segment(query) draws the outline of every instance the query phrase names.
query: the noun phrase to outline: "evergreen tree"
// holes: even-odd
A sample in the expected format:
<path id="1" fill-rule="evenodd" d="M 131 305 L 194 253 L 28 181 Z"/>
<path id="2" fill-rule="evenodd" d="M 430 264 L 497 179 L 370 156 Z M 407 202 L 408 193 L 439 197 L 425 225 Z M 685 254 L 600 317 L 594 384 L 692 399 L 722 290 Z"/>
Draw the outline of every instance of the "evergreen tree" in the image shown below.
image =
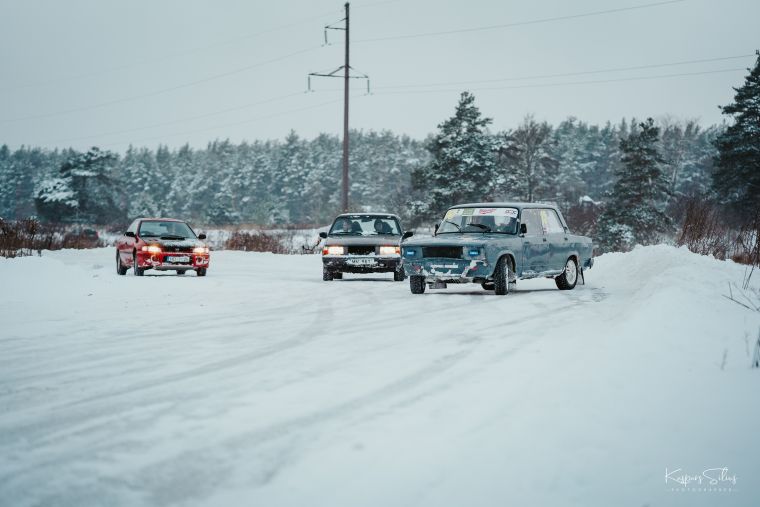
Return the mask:
<path id="1" fill-rule="evenodd" d="M 463 202 L 488 200 L 495 190 L 495 156 L 497 149 L 497 142 L 487 131 L 487 126 L 491 123 L 492 119 L 482 117 L 480 110 L 474 104 L 475 97 L 470 92 L 463 92 L 453 116 L 439 125 L 438 130 L 428 147 L 433 160 L 414 172 L 413 181 L 415 187 L 425 192 L 424 200 L 414 205 L 421 215 L 430 216 L 437 215 L 450 205 Z"/>
<path id="2" fill-rule="evenodd" d="M 112 173 L 118 158 L 114 153 L 93 147 L 85 153 L 74 153 L 61 166 L 57 177 L 43 182 L 36 196 L 35 203 L 40 215 L 52 221 L 71 221 L 104 224 L 122 223 L 127 218 L 119 185 Z"/>
<path id="3" fill-rule="evenodd" d="M 713 177 L 713 188 L 723 202 L 729 205 L 738 218 L 745 221 L 753 217 L 760 209 L 760 50 L 755 65 L 746 78 L 743 86 L 735 89 L 734 102 L 721 108 L 723 113 L 732 117 L 733 121 L 717 139 L 718 154 L 715 161 L 716 167 Z"/>
<path id="4" fill-rule="evenodd" d="M 655 126 L 653 121 L 650 117 L 646 122 L 640 123 L 638 131 L 633 130 L 629 136 L 620 142 L 622 164 L 617 173 L 617 179 L 606 203 L 606 207 L 599 221 L 599 242 L 605 251 L 627 251 L 636 244 L 653 244 L 659 239 L 659 234 L 666 231 L 671 223 L 663 210 L 668 196 L 667 183 L 662 170 L 664 161 L 658 149 L 659 139 L 659 128 Z"/>

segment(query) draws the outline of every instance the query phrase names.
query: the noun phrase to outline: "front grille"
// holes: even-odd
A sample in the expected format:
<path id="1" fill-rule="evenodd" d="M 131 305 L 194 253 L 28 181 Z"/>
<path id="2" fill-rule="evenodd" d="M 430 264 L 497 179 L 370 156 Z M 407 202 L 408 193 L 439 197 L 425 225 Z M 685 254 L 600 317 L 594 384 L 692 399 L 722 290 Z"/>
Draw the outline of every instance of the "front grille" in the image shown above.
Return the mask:
<path id="1" fill-rule="evenodd" d="M 346 248 L 349 255 L 369 255 L 374 254 L 375 250 L 375 245 L 350 245 Z"/>
<path id="2" fill-rule="evenodd" d="M 166 246 L 162 247 L 162 252 L 173 253 L 193 253 L 193 247 L 179 246 Z"/>
<path id="3" fill-rule="evenodd" d="M 422 250 L 423 257 L 428 258 L 444 258 L 461 259 L 463 251 L 462 247 L 450 246 L 431 246 L 427 247 L 423 247 Z"/>

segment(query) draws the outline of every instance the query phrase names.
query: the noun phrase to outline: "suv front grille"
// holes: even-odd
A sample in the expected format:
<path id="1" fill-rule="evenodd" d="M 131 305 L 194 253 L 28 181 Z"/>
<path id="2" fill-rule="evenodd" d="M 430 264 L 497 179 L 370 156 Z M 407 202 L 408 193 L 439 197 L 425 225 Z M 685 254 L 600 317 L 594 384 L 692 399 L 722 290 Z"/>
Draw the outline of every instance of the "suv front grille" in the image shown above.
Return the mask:
<path id="1" fill-rule="evenodd" d="M 422 250 L 423 257 L 428 258 L 444 258 L 461 259 L 463 256 L 463 251 L 462 247 L 454 246 L 430 246 L 428 247 L 423 247 Z"/>
<path id="2" fill-rule="evenodd" d="M 350 245 L 346 248 L 349 255 L 369 255 L 374 254 L 375 250 L 375 245 Z"/>

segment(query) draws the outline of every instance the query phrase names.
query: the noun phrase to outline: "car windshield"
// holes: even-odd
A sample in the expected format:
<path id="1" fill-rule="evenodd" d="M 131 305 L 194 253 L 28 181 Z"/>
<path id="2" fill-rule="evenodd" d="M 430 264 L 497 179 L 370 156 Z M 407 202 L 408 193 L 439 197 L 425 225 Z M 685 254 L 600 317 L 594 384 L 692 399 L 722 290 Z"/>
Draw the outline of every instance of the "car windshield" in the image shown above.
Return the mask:
<path id="1" fill-rule="evenodd" d="M 457 208 L 449 209 L 440 224 L 436 234 L 455 233 L 490 233 L 515 234 L 518 212 L 517 208 L 505 207 L 475 207 L 471 208 Z"/>
<path id="2" fill-rule="evenodd" d="M 143 221 L 140 226 L 138 236 L 143 237 L 161 237 L 173 239 L 183 239 L 196 237 L 194 233 L 187 224 L 183 222 L 165 221 Z"/>
<path id="3" fill-rule="evenodd" d="M 389 216 L 367 215 L 358 214 L 356 215 L 347 215 L 338 217 L 333 224 L 328 235 L 347 235 L 364 236 L 385 235 L 400 236 L 400 227 L 398 222 L 395 217 Z"/>

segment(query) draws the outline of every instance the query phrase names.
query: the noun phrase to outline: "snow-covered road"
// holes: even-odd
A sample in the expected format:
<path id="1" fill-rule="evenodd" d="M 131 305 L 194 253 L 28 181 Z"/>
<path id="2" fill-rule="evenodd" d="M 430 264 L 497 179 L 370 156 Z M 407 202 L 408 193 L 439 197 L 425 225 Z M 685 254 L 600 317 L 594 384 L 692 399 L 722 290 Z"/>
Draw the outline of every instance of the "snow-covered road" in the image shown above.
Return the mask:
<path id="1" fill-rule="evenodd" d="M 760 463 L 760 370 L 749 369 L 760 316 L 722 297 L 730 282 L 741 282 L 743 267 L 660 245 L 601 257 L 576 291 L 558 291 L 551 280 L 520 281 L 516 292 L 501 298 L 473 284 L 412 296 L 406 283 L 394 283 L 390 275 L 321 282 L 320 257 L 214 251 L 209 276 L 116 276 L 112 265 L 113 249 L 50 252 L 41 257 L 0 261 L 0 505 L 18 507 L 37 505 L 391 506 L 596 505 L 758 505 Z M 723 466 L 737 479 L 712 486 L 733 491 L 671 491 L 681 485 L 664 479 L 666 468 L 690 475 Z"/>

